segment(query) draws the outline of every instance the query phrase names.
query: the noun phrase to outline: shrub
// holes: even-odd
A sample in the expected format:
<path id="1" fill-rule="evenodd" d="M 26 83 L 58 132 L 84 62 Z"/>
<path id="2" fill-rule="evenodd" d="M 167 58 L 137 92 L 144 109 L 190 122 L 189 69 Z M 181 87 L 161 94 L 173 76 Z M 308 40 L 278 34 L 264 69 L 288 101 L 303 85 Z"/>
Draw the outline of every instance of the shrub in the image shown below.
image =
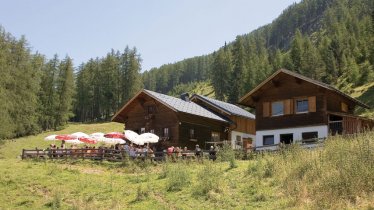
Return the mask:
<path id="1" fill-rule="evenodd" d="M 230 147 L 232 146 L 228 144 L 224 144 L 221 148 L 218 148 L 217 157 L 218 160 L 225 162 L 225 161 L 229 161 L 233 159 L 235 159 L 235 151 Z"/>

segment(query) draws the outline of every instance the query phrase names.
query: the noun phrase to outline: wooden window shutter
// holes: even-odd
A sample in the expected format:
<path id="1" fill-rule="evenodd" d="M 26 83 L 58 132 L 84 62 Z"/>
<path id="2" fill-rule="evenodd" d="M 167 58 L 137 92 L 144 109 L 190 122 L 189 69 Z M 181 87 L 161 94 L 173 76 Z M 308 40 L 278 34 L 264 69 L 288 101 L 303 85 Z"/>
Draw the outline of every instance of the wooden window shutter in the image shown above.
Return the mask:
<path id="1" fill-rule="evenodd" d="M 346 103 L 342 102 L 341 103 L 341 111 L 346 112 L 348 112 L 348 105 Z"/>
<path id="2" fill-rule="evenodd" d="M 263 105 L 263 117 L 269 117 L 270 115 L 270 103 L 268 102 L 264 102 Z"/>
<path id="3" fill-rule="evenodd" d="M 316 112 L 316 96 L 310 96 L 312 97 L 308 97 L 308 108 L 309 110 L 307 111 L 312 112 Z"/>
<path id="4" fill-rule="evenodd" d="M 292 99 L 286 99 L 288 100 L 284 100 L 284 113 L 285 115 L 292 114 L 292 106 L 293 108 L 292 103 Z"/>

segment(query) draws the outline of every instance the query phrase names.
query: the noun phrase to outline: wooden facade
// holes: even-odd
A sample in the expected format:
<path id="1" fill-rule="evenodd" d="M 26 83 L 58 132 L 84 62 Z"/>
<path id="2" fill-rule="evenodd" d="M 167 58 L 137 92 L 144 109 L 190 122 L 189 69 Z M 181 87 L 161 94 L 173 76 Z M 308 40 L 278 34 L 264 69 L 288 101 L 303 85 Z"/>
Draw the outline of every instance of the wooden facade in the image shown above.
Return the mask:
<path id="1" fill-rule="evenodd" d="M 230 141 L 233 148 L 237 149 L 250 148 L 255 137 L 256 132 L 255 129 L 255 117 L 250 113 L 234 105 L 225 102 L 219 101 L 202 96 L 198 95 L 191 96 L 192 101 L 209 110 L 216 114 L 221 116 L 228 120 L 230 123 L 226 140 Z M 235 106 L 235 110 L 239 112 L 245 112 L 241 115 L 233 110 L 226 110 L 225 107 L 226 106 L 230 107 Z"/>
<path id="2" fill-rule="evenodd" d="M 240 99 L 240 104 L 256 108 L 256 131 L 261 131 L 284 130 L 295 128 L 327 126 L 328 133 L 333 134 L 350 134 L 360 132 L 364 129 L 372 129 L 374 126 L 374 121 L 370 119 L 354 116 L 354 111 L 357 105 L 366 108 L 370 107 L 353 98 L 326 84 L 311 79 L 287 70 L 281 69 L 276 72 L 250 92 Z M 261 132 L 267 134 L 272 132 Z M 301 128 L 299 132 L 303 132 Z"/>
<path id="3" fill-rule="evenodd" d="M 213 112 L 217 114 L 219 114 L 227 118 L 231 123 L 230 127 L 230 131 L 235 131 L 252 134 L 255 135 L 255 119 L 251 119 L 246 117 L 234 115 L 226 112 L 205 102 L 201 100 L 198 100 L 198 98 L 194 98 L 191 100 L 198 104 L 207 108 Z"/>
<path id="4" fill-rule="evenodd" d="M 209 146 L 204 143 L 212 140 L 212 132 L 219 133 L 220 138 L 219 141 L 227 139 L 227 132 L 224 132 L 229 125 L 228 122 L 221 121 L 179 111 L 164 103 L 156 97 L 149 95 L 145 89 L 131 99 L 112 119 L 113 121 L 125 124 L 125 129 L 134 131 L 138 133 L 150 132 L 154 133 L 160 137 L 160 143 L 163 147 L 172 146 L 188 147 L 188 149 L 194 149 L 196 144 L 198 144 L 203 148 Z"/>

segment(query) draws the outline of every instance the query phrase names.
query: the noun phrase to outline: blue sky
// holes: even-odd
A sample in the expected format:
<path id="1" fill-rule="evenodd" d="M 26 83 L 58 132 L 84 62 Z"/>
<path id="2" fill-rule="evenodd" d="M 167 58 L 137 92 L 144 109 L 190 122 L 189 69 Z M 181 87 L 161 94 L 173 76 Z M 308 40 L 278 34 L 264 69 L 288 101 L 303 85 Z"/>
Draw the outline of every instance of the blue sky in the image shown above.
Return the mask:
<path id="1" fill-rule="evenodd" d="M 237 35 L 247 33 L 275 19 L 289 5 L 300 0 L 210 0 L 135 0 L 131 1 L 123 0 L 18 0 L 2 0 L 0 10 L 0 24 L 9 32 L 18 38 L 22 35 L 25 35 L 33 51 L 38 51 L 50 58 L 56 53 L 61 57 L 68 55 L 74 59 L 75 67 L 91 58 L 104 56 L 112 49 L 123 51 L 126 45 L 137 47 L 143 60 L 142 69 L 147 70 L 153 67 L 158 67 L 163 64 L 170 63 L 191 57 L 211 53 L 227 42 L 233 41 Z"/>

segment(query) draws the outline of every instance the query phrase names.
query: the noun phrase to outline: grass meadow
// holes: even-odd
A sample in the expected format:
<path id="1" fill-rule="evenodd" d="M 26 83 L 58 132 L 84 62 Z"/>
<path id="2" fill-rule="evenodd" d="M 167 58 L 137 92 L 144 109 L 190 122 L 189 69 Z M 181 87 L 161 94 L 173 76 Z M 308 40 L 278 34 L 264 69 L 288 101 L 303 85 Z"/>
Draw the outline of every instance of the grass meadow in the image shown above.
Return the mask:
<path id="1" fill-rule="evenodd" d="M 295 145 L 275 153 L 266 153 L 250 155 L 249 160 L 235 160 L 231 151 L 223 151 L 216 162 L 205 160 L 201 162 L 185 161 L 156 163 L 139 161 L 128 161 L 116 163 L 85 160 L 22 160 L 18 157 L 23 148 L 45 147 L 50 143 L 43 140 L 45 136 L 53 133 L 49 132 L 38 135 L 7 141 L 0 146 L 0 209 L 374 209 L 374 132 L 348 138 L 337 137 L 328 139 L 323 149 L 305 150 Z M 97 132 L 122 131 L 122 125 L 114 123 L 104 123 L 102 124 L 71 124 L 64 130 L 55 133 L 71 133 L 79 131 L 90 133 Z"/>

